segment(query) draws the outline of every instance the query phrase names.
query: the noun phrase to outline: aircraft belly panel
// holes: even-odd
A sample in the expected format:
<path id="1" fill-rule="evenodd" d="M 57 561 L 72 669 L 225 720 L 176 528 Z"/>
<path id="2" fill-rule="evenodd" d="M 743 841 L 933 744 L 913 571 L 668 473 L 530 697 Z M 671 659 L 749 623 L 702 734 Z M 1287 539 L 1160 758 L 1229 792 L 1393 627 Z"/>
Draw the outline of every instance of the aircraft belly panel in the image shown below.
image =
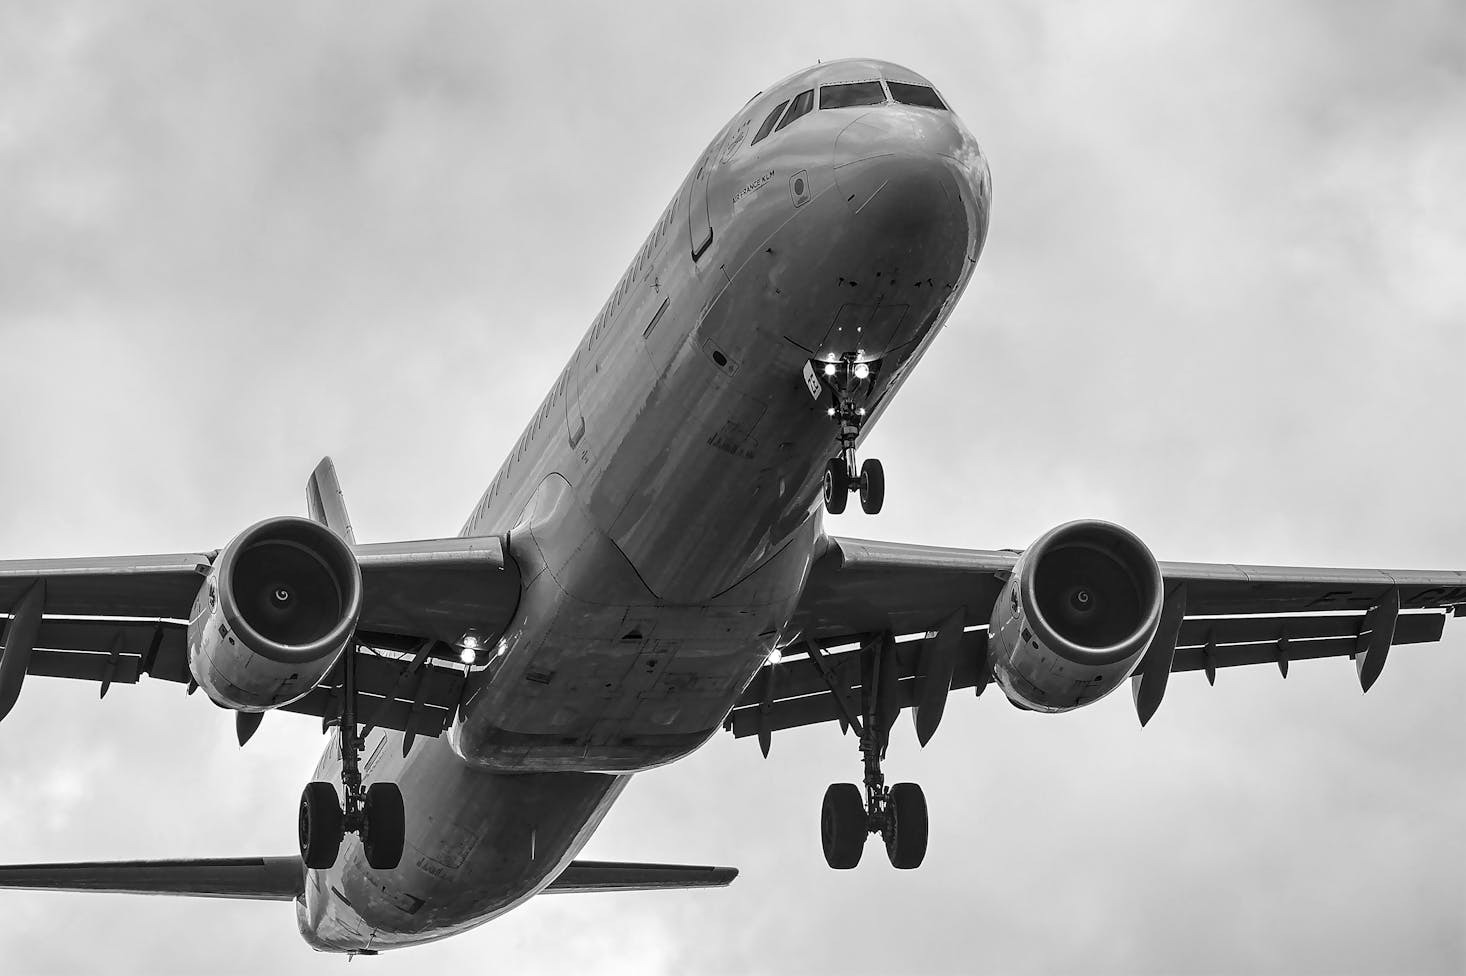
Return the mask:
<path id="1" fill-rule="evenodd" d="M 564 479 L 547 478 L 523 523 L 511 533 L 511 551 L 527 583 L 516 615 L 486 671 L 476 676 L 449 737 L 455 751 L 472 765 L 500 771 L 633 771 L 664 764 L 693 751 L 714 733 L 769 653 L 803 586 L 819 522 L 809 518 L 782 552 L 736 586 L 704 603 L 683 605 L 662 602 L 641 584 L 635 570 L 593 520 Z"/>

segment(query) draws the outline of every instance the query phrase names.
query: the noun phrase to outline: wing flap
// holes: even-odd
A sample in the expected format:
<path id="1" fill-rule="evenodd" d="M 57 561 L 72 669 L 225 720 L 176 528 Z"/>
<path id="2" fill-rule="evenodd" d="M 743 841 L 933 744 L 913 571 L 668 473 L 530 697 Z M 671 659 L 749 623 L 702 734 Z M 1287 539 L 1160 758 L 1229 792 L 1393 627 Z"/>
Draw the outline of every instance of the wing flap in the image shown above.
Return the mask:
<path id="1" fill-rule="evenodd" d="M 573 861 L 542 893 L 579 893 L 725 887 L 738 877 L 738 869 L 729 867 L 590 861 Z"/>
<path id="2" fill-rule="evenodd" d="M 0 888 L 188 896 L 256 900 L 292 900 L 304 893 L 304 870 L 300 857 L 276 857 L 67 863 L 0 866 Z"/>
<path id="3" fill-rule="evenodd" d="M 1177 672 L 1277 663 L 1282 655 L 1291 661 L 1354 655 L 1367 622 L 1363 613 L 1310 615 L 1190 617 L 1182 625 L 1171 670 Z M 724 723 L 736 738 L 842 720 L 842 707 L 821 671 L 807 655 L 789 654 L 776 664 L 767 664 L 751 683 Z M 956 691 L 985 684 L 987 628 L 981 627 L 964 632 L 949 690 Z M 918 687 L 924 648 L 932 637 L 896 642 L 897 685 L 894 701 L 900 709 L 912 708 L 919 699 Z M 1446 614 L 1442 612 L 1401 613 L 1393 635 L 1393 645 L 1434 642 L 1442 638 Z M 861 685 L 860 646 L 823 654 L 832 679 L 844 694 L 857 700 Z"/>

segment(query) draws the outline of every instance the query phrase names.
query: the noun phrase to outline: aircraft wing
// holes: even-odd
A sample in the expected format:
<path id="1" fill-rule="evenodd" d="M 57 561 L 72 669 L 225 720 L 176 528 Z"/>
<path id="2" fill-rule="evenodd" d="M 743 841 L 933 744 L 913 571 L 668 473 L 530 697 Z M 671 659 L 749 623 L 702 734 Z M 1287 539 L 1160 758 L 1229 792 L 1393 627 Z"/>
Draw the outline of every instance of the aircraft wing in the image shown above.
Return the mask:
<path id="1" fill-rule="evenodd" d="M 924 743 L 940 719 L 942 690 L 926 688 L 931 652 L 943 630 L 958 650 L 947 691 L 976 687 L 979 695 L 989 679 L 985 662 L 987 627 L 994 603 L 1018 560 L 1019 552 L 955 549 L 829 537 L 786 633 L 797 635 L 778 663 L 764 666 L 724 723 L 737 737 L 757 735 L 766 753 L 772 731 L 823 722 L 858 725 L 862 647 L 894 635 L 893 708 L 926 706 L 936 717 L 917 724 Z M 1399 613 L 1391 636 L 1393 645 L 1439 641 L 1448 611 L 1466 616 L 1466 572 L 1329 569 L 1172 562 L 1159 562 L 1167 594 L 1185 584 L 1184 616 L 1166 673 L 1201 670 L 1213 681 L 1218 668 L 1270 663 L 1285 671 L 1292 660 L 1355 655 L 1365 650 L 1378 608 L 1398 597 Z M 1153 676 L 1136 699 L 1143 723 L 1155 711 L 1165 687 L 1165 676 Z M 1367 689 L 1384 661 L 1378 654 L 1370 677 L 1360 676 Z M 1150 660 L 1149 651 L 1132 681 L 1138 681 Z"/>
<path id="2" fill-rule="evenodd" d="M 355 639 L 363 649 L 358 666 L 358 683 L 363 696 L 359 713 L 364 724 L 435 736 L 453 719 L 466 674 L 451 643 L 471 629 L 495 640 L 511 619 L 521 594 L 518 570 L 498 536 L 351 546 L 362 571 L 363 607 Z M 43 583 L 42 613 L 25 674 L 96 681 L 104 697 L 114 684 L 131 684 L 148 677 L 192 685 L 187 662 L 187 623 L 194 599 L 217 557 L 217 552 L 119 557 L 0 561 L 0 625 L 13 635 L 12 614 L 37 582 Z M 328 718 L 339 716 L 340 667 L 310 693 L 283 709 Z M 8 709 L 24 675 L 9 675 L 0 657 L 0 718 Z"/>
<path id="3" fill-rule="evenodd" d="M 257 900 L 293 900 L 305 892 L 305 869 L 300 856 L 272 857 L 67 863 L 0 866 L 0 888 L 189 896 Z M 739 874 L 735 868 L 723 867 L 587 861 L 573 861 L 546 887 L 545 893 L 571 893 L 725 887 Z"/>

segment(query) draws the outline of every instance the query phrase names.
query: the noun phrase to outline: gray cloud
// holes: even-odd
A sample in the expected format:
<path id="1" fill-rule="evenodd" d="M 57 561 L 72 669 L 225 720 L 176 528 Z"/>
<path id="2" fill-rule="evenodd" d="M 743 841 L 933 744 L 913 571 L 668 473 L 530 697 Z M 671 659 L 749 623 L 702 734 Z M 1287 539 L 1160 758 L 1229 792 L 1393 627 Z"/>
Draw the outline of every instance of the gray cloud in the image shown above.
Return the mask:
<path id="1" fill-rule="evenodd" d="M 892 481 L 885 514 L 834 519 L 840 533 L 979 547 L 1023 545 L 1060 520 L 1099 515 L 1130 525 L 1164 558 L 1422 567 L 1466 565 L 1458 438 L 1466 314 L 1462 11 L 1454 4 L 828 4 L 556 10 L 441 2 L 381 10 L 328 4 L 8 3 L 0 10 L 0 553 L 7 557 L 213 548 L 257 517 L 301 510 L 301 483 L 321 453 L 334 453 L 364 540 L 452 534 L 704 142 L 754 91 L 819 58 L 871 55 L 906 63 L 935 79 L 992 157 L 994 228 L 970 293 L 871 441 Z M 933 809 L 931 859 L 919 873 L 891 872 L 873 847 L 856 873 L 828 872 L 818 852 L 817 808 L 826 783 L 858 774 L 854 743 L 825 728 L 781 734 L 766 762 L 748 742 L 726 740 L 634 782 L 588 850 L 589 856 L 739 864 L 745 874 L 728 892 L 543 899 L 468 936 L 373 962 L 381 972 L 447 967 L 536 972 L 1456 972 L 1466 963 L 1464 650 L 1458 625 L 1441 645 L 1403 648 L 1365 700 L 1345 662 L 1175 682 L 1162 712 L 1142 732 L 1122 696 L 1070 717 L 1023 715 L 992 696 L 954 701 L 941 735 L 922 751 L 902 721 L 889 772 L 924 784 Z M 273 853 L 291 849 L 293 802 L 325 742 L 309 719 L 272 715 L 246 751 L 234 748 L 228 715 L 172 687 L 117 687 L 99 704 L 90 689 L 35 680 L 0 732 L 0 861 Z M 328 966 L 295 939 L 290 910 L 277 905 L 1 894 L 0 959 L 6 972 L 300 971 Z"/>

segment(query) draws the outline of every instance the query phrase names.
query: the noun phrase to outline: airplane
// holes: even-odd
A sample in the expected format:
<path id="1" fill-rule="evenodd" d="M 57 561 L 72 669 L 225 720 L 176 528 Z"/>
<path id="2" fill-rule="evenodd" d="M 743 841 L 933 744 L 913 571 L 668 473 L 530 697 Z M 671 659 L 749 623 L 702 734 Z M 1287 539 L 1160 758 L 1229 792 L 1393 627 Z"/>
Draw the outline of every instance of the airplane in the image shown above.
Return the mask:
<path id="1" fill-rule="evenodd" d="M 1023 551 L 932 547 L 831 536 L 824 523 L 856 497 L 864 514 L 879 514 L 887 487 L 879 460 L 861 455 L 867 435 L 949 318 L 984 250 L 993 186 L 980 145 L 929 79 L 892 63 L 854 58 L 795 72 L 754 97 L 711 139 L 455 538 L 358 544 L 333 463 L 325 458 L 307 480 L 307 518 L 280 515 L 246 528 L 216 552 L 0 561 L 0 721 L 14 709 L 28 675 L 95 681 L 102 692 L 147 678 L 174 682 L 233 712 L 242 747 L 271 710 L 311 715 L 336 732 L 298 806 L 298 851 L 290 856 L 0 866 L 0 887 L 170 894 L 291 901 L 302 938 L 317 950 L 365 955 L 449 937 L 502 915 L 539 894 L 714 887 L 733 882 L 734 868 L 576 859 L 634 773 L 682 760 L 722 731 L 756 740 L 766 756 L 774 732 L 826 722 L 855 733 L 862 781 L 831 784 L 820 809 L 822 852 L 832 869 L 855 869 L 873 835 L 897 869 L 919 868 L 927 855 L 928 811 L 919 785 L 886 782 L 884 762 L 896 716 L 910 709 L 921 744 L 933 739 L 951 694 L 996 688 L 1017 708 L 1056 714 L 1091 705 L 1128 683 L 1142 725 L 1158 711 L 1172 673 L 1260 665 L 1349 656 L 1367 692 L 1396 645 L 1438 641 L 1447 615 L 1466 616 L 1466 573 L 1269 567 L 1158 561 L 1138 536 L 1113 523 L 1081 519 L 1052 528 Z"/>

